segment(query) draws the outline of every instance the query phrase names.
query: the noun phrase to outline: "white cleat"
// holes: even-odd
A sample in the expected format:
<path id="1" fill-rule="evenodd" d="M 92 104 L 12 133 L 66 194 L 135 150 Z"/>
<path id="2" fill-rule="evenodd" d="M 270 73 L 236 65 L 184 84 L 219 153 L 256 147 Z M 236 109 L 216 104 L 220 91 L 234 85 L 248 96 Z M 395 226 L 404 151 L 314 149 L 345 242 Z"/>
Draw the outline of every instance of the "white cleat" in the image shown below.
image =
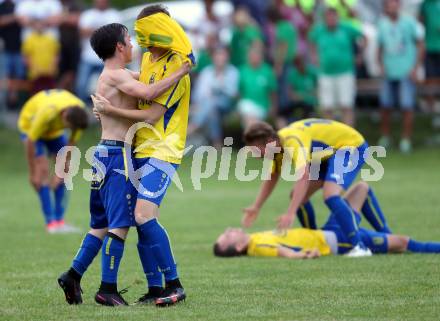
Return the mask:
<path id="1" fill-rule="evenodd" d="M 81 233 L 81 230 L 78 228 L 72 225 L 65 223 L 64 224 L 57 226 L 55 234 L 56 233 L 64 234 L 69 233 Z"/>
<path id="2" fill-rule="evenodd" d="M 361 247 L 360 245 L 357 245 L 344 255 L 347 257 L 356 257 L 354 258 L 361 257 L 368 257 L 373 255 L 370 249 L 368 248 Z"/>

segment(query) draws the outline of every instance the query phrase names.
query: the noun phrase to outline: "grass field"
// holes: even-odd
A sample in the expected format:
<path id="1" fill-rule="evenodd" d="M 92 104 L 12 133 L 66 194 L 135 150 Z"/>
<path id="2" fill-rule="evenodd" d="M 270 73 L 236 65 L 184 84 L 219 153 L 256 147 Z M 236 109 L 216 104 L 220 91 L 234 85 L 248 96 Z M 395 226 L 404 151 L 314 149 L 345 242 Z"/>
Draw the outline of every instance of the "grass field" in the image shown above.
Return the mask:
<path id="1" fill-rule="evenodd" d="M 259 182 L 218 181 L 214 178 L 204 181 L 202 192 L 191 189 L 188 161 L 179 170 L 185 189 L 183 193 L 172 187 L 163 203 L 161 221 L 167 228 L 171 236 L 182 280 L 188 294 L 188 301 L 175 307 L 164 309 L 149 307 L 106 308 L 95 305 L 93 298 L 100 281 L 100 259 L 94 262 L 82 281 L 85 303 L 81 306 L 67 306 L 56 282 L 57 276 L 69 266 L 83 235 L 46 235 L 36 197 L 28 184 L 26 167 L 17 133 L 1 128 L 0 133 L 0 320 L 17 321 L 58 320 L 216 320 L 440 320 L 440 255 L 396 255 L 357 259 L 330 257 L 309 261 L 249 258 L 223 259 L 214 258 L 211 251 L 213 241 L 226 226 L 238 226 L 241 216 L 240 209 L 252 202 Z M 384 161 L 385 176 L 382 181 L 373 184 L 385 210 L 393 230 L 423 240 L 440 240 L 439 151 L 425 149 L 408 156 L 390 153 Z M 125 298 L 132 303 L 146 289 L 136 249 L 136 233 L 130 232 L 120 271 L 119 283 L 121 288 L 133 284 Z M 67 220 L 86 231 L 88 226 L 88 183 L 77 176 L 67 215 Z M 286 209 L 289 184 L 283 182 L 264 209 L 261 217 L 252 230 L 273 229 L 276 217 Z M 317 196 L 315 200 L 319 223 L 323 224 L 327 212 Z M 92 131 L 86 136 L 81 145 L 83 149 L 96 139 L 96 132 Z"/>

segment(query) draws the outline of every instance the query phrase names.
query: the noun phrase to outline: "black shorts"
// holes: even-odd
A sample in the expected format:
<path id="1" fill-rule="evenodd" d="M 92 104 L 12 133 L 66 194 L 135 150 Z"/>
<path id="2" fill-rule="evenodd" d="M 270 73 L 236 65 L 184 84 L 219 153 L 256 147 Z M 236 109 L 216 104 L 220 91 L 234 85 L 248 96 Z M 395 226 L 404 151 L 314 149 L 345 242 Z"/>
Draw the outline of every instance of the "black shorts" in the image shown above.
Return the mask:
<path id="1" fill-rule="evenodd" d="M 427 52 L 425 60 L 425 64 L 426 78 L 440 78 L 440 53 Z"/>
<path id="2" fill-rule="evenodd" d="M 59 72 L 61 75 L 67 72 L 76 72 L 79 64 L 80 56 L 80 48 L 75 46 L 62 46 L 61 49 L 60 57 Z"/>

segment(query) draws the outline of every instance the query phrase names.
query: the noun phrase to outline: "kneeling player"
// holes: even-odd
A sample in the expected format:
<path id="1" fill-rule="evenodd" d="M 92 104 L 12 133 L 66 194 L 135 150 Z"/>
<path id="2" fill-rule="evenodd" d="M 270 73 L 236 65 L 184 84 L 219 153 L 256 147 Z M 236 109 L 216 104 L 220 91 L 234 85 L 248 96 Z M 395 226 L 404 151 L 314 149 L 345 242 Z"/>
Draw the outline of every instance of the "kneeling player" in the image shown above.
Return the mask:
<path id="1" fill-rule="evenodd" d="M 137 194 L 128 177 L 127 158 L 131 156 L 132 151 L 124 149 L 124 143 L 128 129 L 133 125 L 131 121 L 107 115 L 101 115 L 102 135 L 94 156 L 95 163 L 93 167 L 94 178 L 91 188 L 90 201 L 91 229 L 85 237 L 70 269 L 59 277 L 58 281 L 65 294 L 66 300 L 69 304 L 78 304 L 82 303 L 80 283 L 82 276 L 102 247 L 102 279 L 100 288 L 95 297 L 95 301 L 100 304 L 109 306 L 126 305 L 126 302 L 117 290 L 117 278 L 119 265 L 123 254 L 124 244 L 129 228 L 135 224 L 134 209 Z M 125 69 L 125 65 L 131 61 L 132 46 L 129 35 L 125 26 L 116 23 L 103 26 L 95 31 L 91 38 L 91 44 L 96 53 L 104 62 L 104 69 L 98 81 L 97 92 L 119 108 L 127 110 L 136 108 L 138 98 L 149 100 L 161 95 L 188 73 L 188 66 L 183 67 L 162 81 L 151 85 L 146 85 L 136 80 L 138 75 Z M 153 108 L 148 112 L 152 120 L 162 116 L 161 111 Z"/>
<path id="2" fill-rule="evenodd" d="M 229 228 L 219 236 L 214 246 L 214 255 L 224 257 L 228 257 L 244 255 L 255 256 L 276 256 L 297 259 L 315 258 L 324 255 L 346 254 L 352 246 L 331 214 L 328 221 L 321 230 L 313 230 L 301 228 L 287 230 L 283 232 L 270 231 L 248 234 L 241 229 Z M 407 236 L 397 235 L 372 231 L 360 227 L 359 232 L 362 241 L 375 253 L 401 253 L 405 252 L 426 253 L 440 253 L 440 243 L 416 241 Z M 368 201 L 367 197 L 369 188 L 366 183 L 361 182 L 351 187 L 346 196 L 347 201 L 356 213 L 356 217 L 360 223 L 360 215 L 357 214 Z"/>
<path id="3" fill-rule="evenodd" d="M 82 101 L 68 91 L 59 89 L 38 92 L 26 102 L 20 113 L 18 125 L 24 145 L 29 169 L 29 178 L 32 185 L 39 197 L 46 224 L 46 228 L 49 233 L 62 232 L 73 232 L 78 230 L 64 223 L 66 189 L 62 180 L 55 175 L 50 180 L 49 173 L 49 162 L 46 154 L 54 159 L 59 151 L 67 145 L 74 145 L 78 140 L 82 132 L 88 125 L 88 118 Z M 70 139 L 68 140 L 65 134 L 65 129 L 71 129 Z M 51 191 L 53 191 L 55 203 L 52 203 Z"/>

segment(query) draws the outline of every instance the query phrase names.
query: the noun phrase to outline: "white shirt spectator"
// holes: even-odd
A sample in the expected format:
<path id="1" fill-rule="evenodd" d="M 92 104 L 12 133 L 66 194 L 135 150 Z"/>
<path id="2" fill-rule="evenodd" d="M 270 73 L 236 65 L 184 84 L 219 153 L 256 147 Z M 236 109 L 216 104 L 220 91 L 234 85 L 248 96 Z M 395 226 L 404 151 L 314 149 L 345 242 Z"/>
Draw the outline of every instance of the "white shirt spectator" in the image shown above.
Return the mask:
<path id="1" fill-rule="evenodd" d="M 87 10 L 81 14 L 79 22 L 79 28 L 87 30 L 94 30 L 104 25 L 111 23 L 121 23 L 121 18 L 119 13 L 117 10 L 110 8 L 103 10 L 93 8 L 88 10 Z M 102 62 L 93 50 L 90 44 L 90 37 L 84 37 L 82 40 L 82 48 L 81 59 L 89 63 L 99 64 Z"/>
<path id="2" fill-rule="evenodd" d="M 62 13 L 62 6 L 59 0 L 24 0 L 18 2 L 15 11 L 17 16 L 22 18 L 26 20 L 30 19 L 31 20 L 36 19 L 40 20 L 44 20 Z M 31 27 L 25 27 L 22 32 L 22 39 L 24 39 L 28 36 L 31 31 Z M 52 34 L 58 39 L 58 28 L 49 28 L 48 31 Z"/>

